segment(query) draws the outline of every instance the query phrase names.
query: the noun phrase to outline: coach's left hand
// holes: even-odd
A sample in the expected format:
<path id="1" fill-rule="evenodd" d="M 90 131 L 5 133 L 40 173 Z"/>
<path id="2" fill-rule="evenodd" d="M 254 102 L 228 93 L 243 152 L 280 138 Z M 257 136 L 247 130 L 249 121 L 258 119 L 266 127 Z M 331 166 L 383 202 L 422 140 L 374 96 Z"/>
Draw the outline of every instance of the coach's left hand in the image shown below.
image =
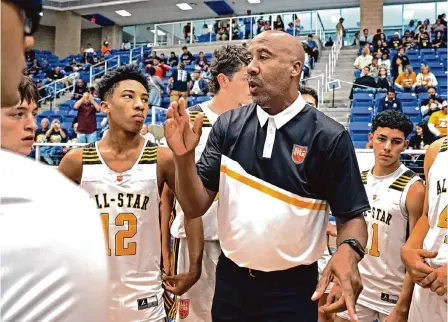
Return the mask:
<path id="1" fill-rule="evenodd" d="M 446 298 L 447 290 L 447 265 L 443 265 L 442 267 L 436 269 L 431 273 L 424 278 L 419 284 L 422 288 L 430 288 L 432 292 L 434 292 L 440 296 L 444 296 L 445 302 L 447 302 L 447 296 Z"/>
<path id="2" fill-rule="evenodd" d="M 358 322 L 355 310 L 355 304 L 363 288 L 360 275 L 357 264 L 360 260 L 360 256 L 348 245 L 341 245 L 331 259 L 324 270 L 315 292 L 312 297 L 312 300 L 317 300 L 323 295 L 329 283 L 334 280 L 335 276 L 339 281 L 343 295 L 337 302 L 333 304 L 332 311 L 337 312 L 341 312 L 347 310 L 352 321 Z"/>
<path id="3" fill-rule="evenodd" d="M 190 289 L 199 279 L 201 274 L 194 272 L 189 272 L 187 273 L 183 273 L 173 276 L 164 276 L 164 280 L 165 280 L 167 284 L 165 288 L 170 293 L 177 295 L 182 295 Z"/>

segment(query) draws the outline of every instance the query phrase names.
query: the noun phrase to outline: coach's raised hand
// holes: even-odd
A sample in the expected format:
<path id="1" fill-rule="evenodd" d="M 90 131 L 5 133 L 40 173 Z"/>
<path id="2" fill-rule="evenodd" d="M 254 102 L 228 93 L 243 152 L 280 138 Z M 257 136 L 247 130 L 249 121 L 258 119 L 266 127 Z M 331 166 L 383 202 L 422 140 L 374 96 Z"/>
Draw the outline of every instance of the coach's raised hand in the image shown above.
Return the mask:
<path id="1" fill-rule="evenodd" d="M 182 97 L 178 103 L 172 102 L 167 112 L 167 118 L 164 127 L 164 134 L 169 147 L 176 156 L 181 156 L 194 150 L 198 143 L 201 135 L 203 115 L 201 114 L 196 117 L 193 124 L 190 123 L 188 114 L 186 110 L 186 102 Z"/>

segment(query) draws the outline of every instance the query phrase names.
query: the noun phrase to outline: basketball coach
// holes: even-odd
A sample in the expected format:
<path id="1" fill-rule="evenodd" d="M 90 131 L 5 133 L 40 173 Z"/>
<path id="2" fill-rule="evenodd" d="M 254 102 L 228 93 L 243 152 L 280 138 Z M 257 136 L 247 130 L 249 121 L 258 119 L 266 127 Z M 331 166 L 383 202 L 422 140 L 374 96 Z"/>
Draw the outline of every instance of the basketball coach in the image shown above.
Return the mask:
<path id="1" fill-rule="evenodd" d="M 298 91 L 300 77 L 304 64 L 304 51 L 297 39 L 281 31 L 266 31 L 254 38 L 249 47 L 251 62 L 248 68 L 248 82 L 254 103 L 222 114 L 214 125 L 201 159 L 195 164 L 194 151 L 201 133 L 202 117 L 197 117 L 194 124 L 190 125 L 184 101 L 172 104 L 167 113 L 165 135 L 169 146 L 173 152 L 176 171 L 176 196 L 188 218 L 202 216 L 219 193 L 218 220 L 218 234 L 222 249 L 216 272 L 216 285 L 212 311 L 213 322 L 261 322 L 286 321 L 317 322 L 317 301 L 330 281 L 337 277 L 343 293 L 330 307 L 339 312 L 347 307 L 352 319 L 356 321 L 355 303 L 363 287 L 357 265 L 364 255 L 367 238 L 367 231 L 363 213 L 370 208 L 362 182 L 354 149 L 349 136 L 344 127 L 305 102 Z M 317 261 L 324 252 L 326 241 L 326 230 L 330 208 L 337 221 L 338 247 L 318 283 Z"/>

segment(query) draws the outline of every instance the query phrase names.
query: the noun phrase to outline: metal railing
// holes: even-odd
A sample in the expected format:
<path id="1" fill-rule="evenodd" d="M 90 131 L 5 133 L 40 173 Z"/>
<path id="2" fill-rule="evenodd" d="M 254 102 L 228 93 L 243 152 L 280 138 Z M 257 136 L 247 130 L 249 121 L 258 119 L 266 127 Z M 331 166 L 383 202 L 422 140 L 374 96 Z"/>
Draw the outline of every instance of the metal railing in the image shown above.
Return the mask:
<path id="1" fill-rule="evenodd" d="M 252 39 L 257 33 L 258 20 L 269 21 L 271 29 L 274 29 L 274 23 L 276 20 L 277 16 L 281 16 L 284 26 L 286 32 L 289 28 L 293 36 L 304 34 L 312 33 L 324 40 L 325 34 L 325 29 L 318 11 L 306 11 L 304 12 L 286 12 L 247 16 L 238 16 L 227 18 L 214 18 L 206 19 L 155 24 L 154 31 L 154 46 L 167 45 L 177 45 L 182 43 L 207 42 L 213 42 L 212 37 L 215 32 L 215 27 L 221 22 L 228 22 L 228 37 L 225 41 Z M 244 23 L 244 19 L 249 19 L 250 25 L 250 30 L 248 39 L 241 39 L 239 36 L 241 31 L 243 31 L 243 38 L 245 38 L 246 25 Z M 236 21 L 239 30 L 237 39 L 234 38 L 233 21 Z M 190 37 L 185 37 L 184 32 L 184 27 L 189 23 L 190 25 Z M 295 15 L 302 21 L 305 20 L 310 22 L 306 26 L 302 23 L 296 24 Z M 199 36 L 204 36 L 200 41 Z"/>
<path id="2" fill-rule="evenodd" d="M 316 79 L 317 84 L 316 85 L 316 90 L 318 95 L 319 101 L 319 106 L 324 103 L 324 95 L 325 79 L 325 75 L 326 74 L 322 73 L 321 74 L 301 80 L 302 82 L 303 83 Z"/>
<path id="3" fill-rule="evenodd" d="M 130 56 L 129 63 L 133 63 L 131 62 L 135 59 L 141 59 L 143 57 L 144 51 L 144 47 L 146 46 L 141 46 L 139 47 L 135 47 L 130 50 Z"/>
<path id="4" fill-rule="evenodd" d="M 91 87 L 93 83 L 93 80 L 99 76 L 107 74 L 108 69 L 113 70 L 119 67 L 120 65 L 120 57 L 121 56 L 117 55 L 109 58 L 103 62 L 100 62 L 94 65 L 90 65 L 90 70 L 89 81 Z M 104 69 L 102 69 L 96 73 L 95 74 L 94 69 L 101 66 L 104 65 Z M 116 61 L 116 63 L 113 62 Z"/>
<path id="5" fill-rule="evenodd" d="M 46 96 L 39 99 L 39 103 L 41 103 L 47 100 L 50 100 L 50 110 L 52 110 L 55 106 L 55 100 L 59 94 L 71 89 L 71 93 L 75 92 L 74 91 L 75 86 L 77 77 L 76 78 L 76 73 L 72 73 L 71 75 L 65 76 L 66 77 L 54 81 L 39 88 L 39 90 L 40 90 L 44 89 L 47 95 Z M 65 86 L 59 89 L 58 88 L 58 84 L 65 84 L 67 80 L 71 83 L 69 86 L 65 87 Z"/>
<path id="6" fill-rule="evenodd" d="M 328 90 L 327 87 L 328 82 L 334 73 L 337 61 L 339 57 L 340 51 L 343 45 L 343 38 L 338 37 L 334 43 L 330 51 L 327 64 L 325 66 L 325 78 L 326 82 L 325 85 L 325 89 Z"/>

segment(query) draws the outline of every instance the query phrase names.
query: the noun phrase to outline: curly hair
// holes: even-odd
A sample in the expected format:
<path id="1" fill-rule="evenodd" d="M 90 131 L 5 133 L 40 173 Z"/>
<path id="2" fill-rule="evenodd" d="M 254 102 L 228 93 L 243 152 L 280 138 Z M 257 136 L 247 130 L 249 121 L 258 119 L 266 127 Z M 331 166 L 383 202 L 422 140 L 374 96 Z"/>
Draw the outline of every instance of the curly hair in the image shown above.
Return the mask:
<path id="1" fill-rule="evenodd" d="M 213 93 L 217 93 L 220 89 L 220 85 L 217 78 L 219 74 L 223 74 L 232 80 L 233 75 L 237 72 L 243 67 L 247 66 L 250 62 L 250 58 L 248 52 L 246 48 L 240 45 L 224 45 L 214 51 L 213 59 L 210 65 L 210 72 L 211 76 L 210 83 L 210 89 Z"/>
<path id="2" fill-rule="evenodd" d="M 115 89 L 121 81 L 130 80 L 134 80 L 142 84 L 149 93 L 149 86 L 146 78 L 142 71 L 137 66 L 132 64 L 131 64 L 121 66 L 115 70 L 109 72 L 104 76 L 102 77 L 97 86 L 98 90 L 98 96 L 102 101 L 106 100 L 108 96 L 112 94 Z"/>
<path id="3" fill-rule="evenodd" d="M 406 139 L 413 129 L 413 124 L 408 117 L 404 114 L 398 111 L 394 110 L 387 110 L 380 113 L 375 116 L 372 123 L 371 132 L 374 133 L 377 129 L 379 127 L 385 128 L 396 129 L 404 133 Z"/>

